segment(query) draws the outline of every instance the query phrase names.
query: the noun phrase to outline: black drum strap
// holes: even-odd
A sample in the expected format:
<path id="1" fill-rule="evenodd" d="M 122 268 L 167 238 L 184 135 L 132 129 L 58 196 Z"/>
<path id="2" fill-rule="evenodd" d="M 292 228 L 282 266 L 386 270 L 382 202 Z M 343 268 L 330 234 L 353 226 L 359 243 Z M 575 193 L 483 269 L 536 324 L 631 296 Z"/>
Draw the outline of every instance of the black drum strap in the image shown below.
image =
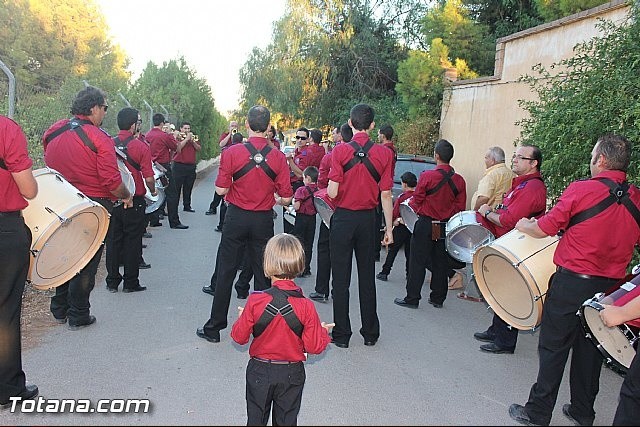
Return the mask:
<path id="1" fill-rule="evenodd" d="M 139 163 L 135 162 L 129 155 L 127 149 L 128 144 L 136 137 L 132 135 L 122 141 L 117 137 L 113 138 L 115 146 L 125 154 L 127 162 L 137 170 L 141 172 L 141 167 Z"/>
<path id="2" fill-rule="evenodd" d="M 70 130 L 75 132 L 80 138 L 86 146 L 90 148 L 94 153 L 97 153 L 97 149 L 86 133 L 82 128 L 83 125 L 88 124 L 93 124 L 92 121 L 74 118 L 69 121 L 69 122 L 50 134 L 45 138 L 45 142 L 48 144 L 55 138 L 65 132 Z"/>
<path id="3" fill-rule="evenodd" d="M 236 181 L 245 175 L 255 167 L 259 167 L 275 182 L 277 175 L 266 162 L 268 153 L 272 150 L 271 146 L 267 145 L 259 152 L 249 141 L 243 144 L 250 154 L 248 163 L 232 175 L 233 180 Z"/>
<path id="4" fill-rule="evenodd" d="M 5 163 L 3 159 L 0 159 L 0 168 L 3 169 L 8 170 L 8 168 L 7 168 Z"/>
<path id="5" fill-rule="evenodd" d="M 375 144 L 369 139 L 366 144 L 361 148 L 355 141 L 351 141 L 348 143 L 354 150 L 354 156 L 349 162 L 345 164 L 343 168 L 344 174 L 358 164 L 363 163 L 376 183 L 379 183 L 381 178 L 380 175 L 371 161 L 368 156 L 368 152 Z"/>
<path id="6" fill-rule="evenodd" d="M 305 298 L 299 291 L 292 290 L 288 291 L 282 290 L 276 287 L 272 287 L 262 292 L 272 295 L 272 301 L 266 305 L 265 310 L 256 323 L 253 328 L 253 334 L 255 338 L 259 337 L 266 329 L 276 316 L 279 314 L 283 317 L 288 325 L 298 337 L 302 338 L 303 326 L 288 300 L 289 297 L 300 298 Z"/>
<path id="7" fill-rule="evenodd" d="M 451 189 L 455 197 L 458 197 L 459 191 L 451 179 L 451 177 L 456 173 L 453 169 L 449 172 L 445 172 L 443 169 L 438 169 L 438 172 L 442 174 L 443 178 L 435 187 L 431 189 L 426 191 L 426 195 L 431 195 L 436 193 L 443 187 L 446 182 Z"/>

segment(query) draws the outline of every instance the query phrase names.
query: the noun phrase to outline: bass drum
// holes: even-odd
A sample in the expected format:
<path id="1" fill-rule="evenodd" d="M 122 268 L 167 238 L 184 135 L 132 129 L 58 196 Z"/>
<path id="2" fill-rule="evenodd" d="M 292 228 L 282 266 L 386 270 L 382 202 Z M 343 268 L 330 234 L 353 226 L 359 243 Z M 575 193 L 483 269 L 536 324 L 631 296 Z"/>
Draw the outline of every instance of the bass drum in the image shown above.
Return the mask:
<path id="1" fill-rule="evenodd" d="M 640 319 L 633 320 L 614 327 L 606 327 L 598 314 L 604 309 L 604 304 L 618 306 L 623 306 L 640 294 L 640 275 L 637 275 L 630 280 L 623 283 L 612 292 L 595 294 L 591 299 L 584 302 L 578 313 L 587 336 L 602 354 L 606 362 L 624 374 L 629 368 L 635 356 L 640 336 Z"/>
<path id="2" fill-rule="evenodd" d="M 29 206 L 23 210 L 24 219 L 32 234 L 32 243 L 28 281 L 37 289 L 45 290 L 62 285 L 79 272 L 91 259 L 102 245 L 108 229 L 109 221 L 109 214 L 103 206 L 88 198 L 56 171 L 48 168 L 34 170 L 34 176 L 38 184 L 38 195 L 29 202 Z"/>
<path id="3" fill-rule="evenodd" d="M 476 211 L 469 210 L 460 212 L 451 217 L 446 225 L 446 238 L 445 242 L 447 250 L 452 257 L 459 261 L 467 263 L 471 263 L 473 259 L 473 255 L 478 248 L 490 243 L 495 240 L 495 236 L 486 228 L 477 221 Z"/>
<path id="4" fill-rule="evenodd" d="M 328 196 L 326 187 L 325 189 L 320 189 L 314 193 L 313 201 L 317 212 L 327 228 L 330 228 L 330 220 L 335 210 L 335 206 L 332 199 Z"/>
<path id="5" fill-rule="evenodd" d="M 550 279 L 555 270 L 553 257 L 559 238 L 556 236 L 539 239 L 531 237 L 517 230 L 513 230 L 488 245 L 479 248 L 473 256 L 473 272 L 481 294 L 496 314 L 511 326 L 521 330 L 533 330 L 541 323 L 543 304 Z"/>

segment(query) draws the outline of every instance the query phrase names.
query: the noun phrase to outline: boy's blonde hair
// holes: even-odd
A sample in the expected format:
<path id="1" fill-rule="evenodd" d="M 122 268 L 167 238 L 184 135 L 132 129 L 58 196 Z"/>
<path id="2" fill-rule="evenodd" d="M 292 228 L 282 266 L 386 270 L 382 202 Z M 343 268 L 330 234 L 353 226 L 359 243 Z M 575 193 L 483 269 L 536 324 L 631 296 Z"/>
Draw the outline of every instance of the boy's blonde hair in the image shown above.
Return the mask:
<path id="1" fill-rule="evenodd" d="M 303 247 L 297 237 L 286 233 L 282 233 L 274 236 L 269 240 L 265 248 L 264 259 L 263 263 L 264 273 L 267 277 L 275 277 L 279 279 L 292 279 L 303 273 L 305 266 L 305 255 Z"/>

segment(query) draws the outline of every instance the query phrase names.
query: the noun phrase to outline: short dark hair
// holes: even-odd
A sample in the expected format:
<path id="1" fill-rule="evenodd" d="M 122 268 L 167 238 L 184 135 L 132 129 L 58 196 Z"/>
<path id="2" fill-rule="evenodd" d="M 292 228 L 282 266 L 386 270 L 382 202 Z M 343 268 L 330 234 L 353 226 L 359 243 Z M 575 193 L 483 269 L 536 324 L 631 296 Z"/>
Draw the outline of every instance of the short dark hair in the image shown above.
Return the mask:
<path id="1" fill-rule="evenodd" d="M 191 125 L 191 123 L 187 121 L 183 121 L 182 123 L 181 121 L 180 128 L 181 128 L 186 125 L 192 126 Z"/>
<path id="2" fill-rule="evenodd" d="M 236 132 L 232 137 L 232 144 L 234 144 L 239 143 L 243 141 L 244 137 L 240 132 Z"/>
<path id="3" fill-rule="evenodd" d="M 88 86 L 78 92 L 72 103 L 71 110 L 71 114 L 76 115 L 83 115 L 87 116 L 91 115 L 91 109 L 97 105 L 105 105 L 105 95 L 103 91 L 93 86 Z"/>
<path id="4" fill-rule="evenodd" d="M 451 143 L 444 139 L 440 139 L 435 146 L 434 152 L 439 155 L 441 161 L 445 163 L 449 163 L 453 157 L 454 153 L 454 149 Z"/>
<path id="5" fill-rule="evenodd" d="M 537 171 L 540 171 L 543 159 L 541 150 L 538 146 L 529 144 L 525 144 L 521 145 L 524 147 L 528 147 L 532 148 L 533 152 L 532 153 L 532 158 L 537 161 L 537 165 L 536 167 Z"/>
<path id="6" fill-rule="evenodd" d="M 394 132 L 393 128 L 389 125 L 384 125 L 379 129 L 379 133 L 384 135 L 387 140 L 391 140 L 393 138 Z"/>
<path id="7" fill-rule="evenodd" d="M 620 170 L 626 172 L 630 163 L 632 147 L 631 142 L 624 136 L 613 134 L 606 134 L 597 139 L 597 147 L 595 151 L 596 157 L 601 155 L 605 158 L 604 163 L 607 170 Z"/>
<path id="8" fill-rule="evenodd" d="M 127 107 L 122 109 L 118 112 L 117 119 L 118 128 L 121 130 L 128 130 L 138 121 L 139 111 L 136 109 Z"/>
<path id="9" fill-rule="evenodd" d="M 256 132 L 264 132 L 267 130 L 270 120 L 270 111 L 266 107 L 259 105 L 255 105 L 250 108 L 247 117 L 250 129 Z"/>
<path id="10" fill-rule="evenodd" d="M 322 131 L 321 131 L 318 129 L 312 129 L 310 132 L 310 137 L 315 143 L 319 144 L 322 140 Z"/>
<path id="11" fill-rule="evenodd" d="M 158 126 L 165 122 L 165 118 L 163 114 L 159 113 L 157 113 L 152 116 L 152 121 L 154 126 Z"/>
<path id="12" fill-rule="evenodd" d="M 406 184 L 407 186 L 411 188 L 415 188 L 417 185 L 417 178 L 415 174 L 409 171 L 407 171 L 401 175 L 401 182 Z"/>
<path id="13" fill-rule="evenodd" d="M 344 124 L 340 126 L 340 133 L 344 142 L 349 142 L 352 140 L 353 136 L 353 131 L 351 127 L 348 123 L 344 123 Z"/>
<path id="14" fill-rule="evenodd" d="M 305 168 L 303 172 L 303 176 L 306 176 L 310 178 L 313 183 L 316 183 L 318 179 L 319 173 L 318 169 L 314 166 L 309 166 Z"/>
<path id="15" fill-rule="evenodd" d="M 304 127 L 301 127 L 296 130 L 296 134 L 298 132 L 305 132 L 306 136 L 309 137 L 310 135 L 310 130 Z"/>
<path id="16" fill-rule="evenodd" d="M 358 131 L 368 130 L 372 123 L 373 123 L 375 114 L 373 108 L 367 104 L 358 104 L 351 108 L 350 115 L 351 125 Z"/>

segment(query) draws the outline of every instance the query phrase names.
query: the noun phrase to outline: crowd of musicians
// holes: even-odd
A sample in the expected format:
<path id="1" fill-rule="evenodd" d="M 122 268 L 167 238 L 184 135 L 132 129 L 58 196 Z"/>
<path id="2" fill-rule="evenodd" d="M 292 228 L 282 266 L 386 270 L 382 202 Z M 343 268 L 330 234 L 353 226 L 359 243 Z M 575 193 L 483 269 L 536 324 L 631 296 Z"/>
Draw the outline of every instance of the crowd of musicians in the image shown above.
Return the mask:
<path id="1" fill-rule="evenodd" d="M 263 270 L 264 247 L 274 234 L 274 218 L 281 216 L 285 232 L 299 236 L 307 257 L 301 277 L 310 276 L 314 241 L 317 264 L 315 290 L 308 296 L 316 302 L 332 302 L 334 326 L 329 339 L 337 348 L 349 348 L 353 332 L 349 310 L 352 260 L 355 253 L 360 320 L 359 332 L 365 346 L 375 346 L 380 337 L 376 292 L 376 262 L 379 244 L 391 247 L 390 254 L 406 246 L 406 294 L 393 302 L 403 308 L 417 309 L 420 304 L 427 268 L 430 272 L 428 303 L 436 309 L 443 308 L 455 266 L 445 246 L 446 221 L 467 207 L 466 182 L 450 165 L 455 153 L 454 144 L 441 139 L 434 148 L 436 167 L 417 176 L 403 175 L 403 194 L 393 203 L 392 192 L 396 154 L 391 126 L 380 127 L 378 142 L 368 136 L 376 127 L 374 111 L 368 104 L 354 105 L 345 124 L 333 128 L 333 145 L 324 141 L 320 130 L 301 127 L 296 132 L 296 150 L 286 156 L 281 150 L 268 108 L 256 105 L 249 110 L 243 127 L 233 121 L 219 140 L 222 149 L 214 199 L 207 214 L 216 214 L 220 204 L 220 240 L 210 285 L 202 290 L 214 296 L 209 317 L 196 332 L 198 337 L 217 344 L 228 325 L 229 307 L 238 269 L 245 278 L 235 283 L 238 298 L 247 298 L 251 276 L 255 291 L 266 291 L 271 285 Z M 640 190 L 628 183 L 626 173 L 631 157 L 631 143 L 623 136 L 608 134 L 596 139 L 589 161 L 591 178 L 571 183 L 553 207 L 547 210 L 547 194 L 541 170 L 544 153 L 536 146 L 518 146 L 508 169 L 503 149 L 490 147 L 485 157 L 486 172 L 470 203 L 479 223 L 498 238 L 515 229 L 533 238 L 561 235 L 553 259 L 556 266 L 544 303 L 538 344 L 539 370 L 525 405 L 511 404 L 508 415 L 524 425 L 549 425 L 569 354 L 571 401 L 562 407 L 563 414 L 578 425 L 592 425 L 603 357 L 585 335 L 576 313 L 584 301 L 622 281 L 636 245 L 640 244 Z M 53 124 L 43 135 L 45 163 L 88 197 L 106 208 L 111 216 L 106 242 L 107 290 L 132 292 L 145 291 L 138 278 L 147 226 L 159 226 L 166 215 L 171 229 L 188 229 L 180 220 L 178 206 L 181 199 L 184 212 L 192 212 L 191 199 L 199 143 L 186 121 L 174 132 L 161 114 L 153 115 L 153 129 L 142 136 L 139 111 L 127 107 L 117 113 L 119 133 L 113 138 L 100 128 L 109 106 L 104 92 L 89 86 L 78 93 L 71 108 L 73 117 Z M 16 123 L 0 115 L 0 317 L 3 334 L 0 349 L 0 404 L 5 405 L 11 397 L 35 398 L 39 388 L 26 382 L 21 360 L 20 325 L 21 298 L 29 270 L 31 235 L 20 213 L 38 193 L 24 134 Z M 102 247 L 75 277 L 55 289 L 50 308 L 55 319 L 76 331 L 97 321 L 90 313 L 90 298 L 102 252 Z M 622 385 L 613 425 L 636 425 L 640 419 L 640 358 L 634 358 Z M 518 331 L 496 315 L 488 330 L 474 334 L 484 352 L 507 355 L 515 351 Z M 608 306 L 599 313 L 605 326 L 615 326 L 640 317 L 640 296 L 621 307 Z M 167 177 L 166 203 L 147 215 L 144 194 L 157 195 L 154 165 Z M 329 223 L 321 222 L 316 240 L 316 211 L 312 200 L 320 194 L 330 202 L 334 209 Z M 412 233 L 407 231 L 397 206 L 406 201 L 417 216 Z M 128 189 L 118 165 L 118 154 L 122 157 L 136 184 Z M 385 281 L 392 265 L 387 263 L 377 278 Z M 291 208 L 297 210 L 295 225 L 285 218 Z M 254 354 L 255 360 L 274 359 L 270 355 Z"/>

